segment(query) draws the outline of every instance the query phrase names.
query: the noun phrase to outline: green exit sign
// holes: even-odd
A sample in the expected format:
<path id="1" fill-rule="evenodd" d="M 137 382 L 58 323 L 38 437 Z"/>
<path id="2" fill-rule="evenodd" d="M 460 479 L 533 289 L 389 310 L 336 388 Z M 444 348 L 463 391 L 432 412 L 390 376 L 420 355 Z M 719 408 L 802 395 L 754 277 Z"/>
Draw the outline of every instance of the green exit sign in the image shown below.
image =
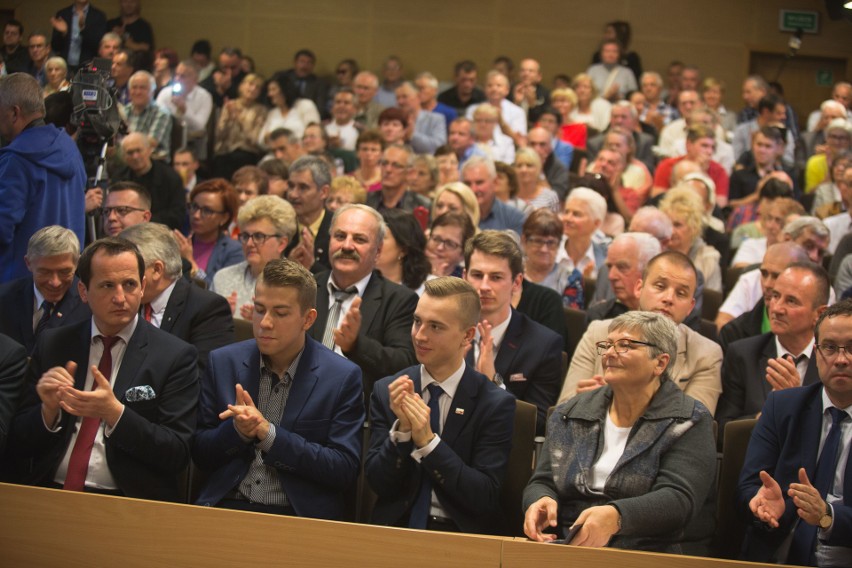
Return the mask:
<path id="1" fill-rule="evenodd" d="M 819 20 L 819 13 L 814 11 L 784 10 L 780 10 L 779 21 L 779 27 L 780 31 L 789 32 L 794 32 L 798 29 L 802 29 L 805 33 L 818 34 Z"/>

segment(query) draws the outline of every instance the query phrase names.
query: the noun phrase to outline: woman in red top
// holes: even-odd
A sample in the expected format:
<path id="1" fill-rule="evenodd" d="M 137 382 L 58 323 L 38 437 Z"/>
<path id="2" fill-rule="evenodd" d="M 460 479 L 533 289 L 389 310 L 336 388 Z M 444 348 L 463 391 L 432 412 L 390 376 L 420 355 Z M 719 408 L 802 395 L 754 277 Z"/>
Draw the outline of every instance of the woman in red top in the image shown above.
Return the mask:
<path id="1" fill-rule="evenodd" d="M 575 122 L 571 117 L 572 112 L 577 106 L 578 99 L 576 94 L 572 88 L 559 88 L 551 92 L 551 104 L 562 115 L 562 124 L 559 135 L 560 139 L 571 144 L 576 148 L 585 149 L 586 147 L 588 133 L 586 124 L 579 122 Z"/>

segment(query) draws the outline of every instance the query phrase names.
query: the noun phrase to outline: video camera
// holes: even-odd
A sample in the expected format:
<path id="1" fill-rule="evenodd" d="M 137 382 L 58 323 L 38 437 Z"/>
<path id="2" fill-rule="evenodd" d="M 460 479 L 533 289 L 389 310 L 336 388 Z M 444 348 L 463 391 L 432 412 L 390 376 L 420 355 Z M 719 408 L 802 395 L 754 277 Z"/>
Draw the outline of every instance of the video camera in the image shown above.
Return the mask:
<path id="1" fill-rule="evenodd" d="M 117 102 L 114 81 L 111 77 L 111 60 L 104 58 L 95 58 L 77 71 L 71 83 L 72 111 L 71 123 L 78 128 L 77 142 L 85 164 L 87 173 L 91 177 L 95 175 L 104 146 L 120 132 L 126 132 L 126 127 L 120 118 Z"/>

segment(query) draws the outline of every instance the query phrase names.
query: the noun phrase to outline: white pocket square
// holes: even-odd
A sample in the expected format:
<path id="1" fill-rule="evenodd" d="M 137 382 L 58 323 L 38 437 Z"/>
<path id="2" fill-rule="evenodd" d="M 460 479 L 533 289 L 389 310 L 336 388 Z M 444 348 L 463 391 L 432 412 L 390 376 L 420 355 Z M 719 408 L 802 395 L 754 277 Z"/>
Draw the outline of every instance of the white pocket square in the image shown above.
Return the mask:
<path id="1" fill-rule="evenodd" d="M 527 381 L 527 378 L 521 373 L 518 373 L 510 375 L 509 382 L 523 382 Z"/>
<path id="2" fill-rule="evenodd" d="M 125 394 L 125 398 L 127 402 L 137 402 L 155 399 L 157 397 L 156 393 L 152 387 L 148 385 L 141 386 L 138 386 L 128 389 Z"/>

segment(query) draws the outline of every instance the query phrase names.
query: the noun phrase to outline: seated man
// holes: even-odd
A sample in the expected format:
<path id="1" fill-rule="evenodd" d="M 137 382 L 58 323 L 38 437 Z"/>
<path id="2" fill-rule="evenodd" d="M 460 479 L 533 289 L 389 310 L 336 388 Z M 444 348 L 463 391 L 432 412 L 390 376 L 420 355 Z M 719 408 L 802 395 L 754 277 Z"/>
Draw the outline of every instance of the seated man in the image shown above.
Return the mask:
<path id="1" fill-rule="evenodd" d="M 481 152 L 495 161 L 499 161 L 509 164 L 514 163 L 515 153 L 515 146 L 513 140 L 501 132 L 497 127 L 500 115 L 499 109 L 489 103 L 482 103 L 475 108 L 473 119 L 473 127 L 474 141 Z"/>
<path id="2" fill-rule="evenodd" d="M 4 455 L 7 437 L 9 433 L 12 419 L 17 408 L 17 404 L 24 382 L 28 361 L 27 352 L 24 347 L 4 334 L 0 333 L 0 456 Z"/>
<path id="3" fill-rule="evenodd" d="M 151 208 L 151 197 L 149 191 L 143 186 L 137 183 L 129 181 L 112 183 L 109 187 L 101 211 L 103 227 L 103 232 L 108 236 L 117 236 L 120 232 L 129 227 L 137 224 L 150 222 L 152 217 Z"/>
<path id="4" fill-rule="evenodd" d="M 171 230 L 159 223 L 143 223 L 129 227 L 119 235 L 134 243 L 138 248 L 145 262 L 145 273 L 146 287 L 142 297 L 142 314 L 146 321 L 196 347 L 198 358 L 199 369 L 202 373 L 207 365 L 210 351 L 232 343 L 234 339 L 234 327 L 230 306 L 225 298 L 213 292 L 201 288 L 182 277 L 183 269 L 179 248 Z"/>
<path id="5" fill-rule="evenodd" d="M 665 192 L 671 187 L 672 171 L 673 167 L 677 162 L 685 159 L 698 163 L 703 171 L 714 183 L 716 187 L 716 200 L 720 207 L 724 207 L 727 203 L 729 188 L 729 178 L 723 167 L 713 159 L 716 143 L 716 138 L 713 130 L 701 125 L 691 126 L 686 134 L 686 155 L 668 158 L 660 162 L 655 171 L 652 197 Z"/>
<path id="6" fill-rule="evenodd" d="M 789 265 L 777 278 L 768 305 L 770 332 L 730 343 L 724 358 L 723 369 L 723 391 L 715 417 L 722 435 L 728 421 L 759 416 L 769 392 L 812 384 L 819 381 L 814 357 L 814 326 L 821 313 L 825 310 L 829 296 L 829 280 L 824 268 L 809 262 L 797 262 Z"/>
<path id="7" fill-rule="evenodd" d="M 852 405 L 848 378 L 850 358 L 845 349 L 852 344 L 852 302 L 847 300 L 828 308 L 817 320 L 815 330 L 816 361 L 820 380 L 808 386 L 769 393 L 748 447 L 737 490 L 737 509 L 751 522 L 744 542 L 743 558 L 750 561 L 815 566 L 852 566 L 852 511 L 849 488 L 852 483 L 852 470 L 849 466 L 849 410 Z"/>
<path id="8" fill-rule="evenodd" d="M 510 93 L 510 83 L 507 77 L 497 70 L 492 70 L 487 73 L 485 93 L 487 102 L 493 106 L 500 109 L 499 122 L 495 126 L 495 131 L 510 137 L 516 141 L 520 141 L 527 132 L 527 115 L 525 111 L 507 98 Z M 469 105 L 464 115 L 468 120 L 473 120 L 475 111 L 478 105 Z"/>
<path id="9" fill-rule="evenodd" d="M 429 199 L 415 192 L 408 189 L 408 174 L 414 154 L 411 147 L 400 145 L 392 145 L 385 149 L 380 164 L 382 177 L 381 182 L 382 186 L 380 191 L 368 193 L 367 204 L 380 212 L 389 209 L 401 209 L 412 212 L 418 209 L 423 209 L 428 213 L 431 207 Z"/>
<path id="10" fill-rule="evenodd" d="M 78 280 L 74 275 L 80 252 L 79 242 L 73 231 L 56 225 L 50 225 L 39 230 L 29 239 L 25 263 L 32 275 L 14 280 L 0 285 L 0 304 L 3 308 L 3 315 L 0 319 L 0 332 L 26 347 L 27 353 L 32 353 L 37 337 L 45 330 L 71 325 L 90 319 L 91 315 L 87 305 L 81 301 L 77 289 Z"/>
<path id="11" fill-rule="evenodd" d="M 447 137 L 447 127 L 443 115 L 422 109 L 416 87 L 411 83 L 406 81 L 395 89 L 397 106 L 407 116 L 407 125 L 405 135 L 405 141 L 410 144 L 414 151 L 419 154 L 433 154 L 438 147 L 446 143 Z"/>
<path id="12" fill-rule="evenodd" d="M 697 279 L 697 272 L 689 258 L 675 251 L 665 251 L 652 259 L 646 267 L 642 278 L 637 284 L 640 310 L 662 313 L 674 321 L 679 327 L 677 357 L 671 368 L 671 378 L 679 388 L 714 412 L 722 387 L 721 375 L 722 353 L 718 344 L 702 336 L 682 323 L 695 303 L 694 295 Z M 560 403 L 582 392 L 600 387 L 604 384 L 601 358 L 597 355 L 595 344 L 606 339 L 609 320 L 592 321 L 575 350 L 560 396 Z"/>
<path id="13" fill-rule="evenodd" d="M 12 446 L 16 455 L 33 460 L 24 481 L 33 485 L 175 502 L 185 498 L 180 476 L 189 463 L 190 439 L 195 426 L 198 397 L 197 360 L 195 348 L 147 323 L 138 314 L 145 287 L 144 262 L 135 245 L 124 239 L 109 237 L 94 242 L 83 251 L 78 264 L 80 298 L 91 308 L 92 319 L 47 332 L 38 339 L 28 374 L 29 386 L 14 422 Z"/>
<path id="14" fill-rule="evenodd" d="M 196 504 L 262 512 L 340 520 L 344 511 L 344 495 L 358 475 L 364 410 L 359 367 L 336 355 L 306 334 L 315 321 L 317 288 L 313 276 L 303 266 L 288 260 L 274 260 L 266 265 L 257 283 L 253 319 L 254 339 L 213 351 L 202 387 L 198 427 L 193 443 L 193 458 L 200 468 L 211 474 Z"/>
<path id="15" fill-rule="evenodd" d="M 536 405 L 538 409 L 537 434 L 543 436 L 548 409 L 555 404 L 562 380 L 561 357 L 563 338 L 512 307 L 512 297 L 520 291 L 523 276 L 523 254 L 519 246 L 508 234 L 496 231 L 482 231 L 465 244 L 465 278 L 480 295 L 481 312 L 473 345 L 466 355 L 466 363 L 520 400 Z"/>
<path id="16" fill-rule="evenodd" d="M 420 364 L 403 370 L 378 382 L 372 396 L 370 422 L 371 432 L 370 447 L 365 463 L 365 477 L 378 496 L 372 518 L 372 523 L 451 532 L 490 533 L 500 526 L 500 489 L 507 470 L 513 427 L 514 399 L 464 363 L 464 353 L 474 337 L 480 304 L 476 291 L 465 281 L 452 277 L 441 277 L 426 282 L 425 291 L 416 308 L 411 335 Z"/>
<path id="17" fill-rule="evenodd" d="M 182 229 L 187 216 L 186 201 L 186 193 L 180 177 L 172 168 L 158 160 L 152 160 L 152 148 L 149 136 L 138 133 L 127 134 L 121 145 L 127 167 L 120 171 L 114 176 L 116 181 L 130 181 L 138 183 L 147 189 L 151 197 L 151 221 L 162 223 L 173 229 Z"/>
<path id="18" fill-rule="evenodd" d="M 156 143 L 154 154 L 155 158 L 162 159 L 168 162 L 170 158 L 170 147 L 172 127 L 172 118 L 169 113 L 154 102 L 153 97 L 157 84 L 155 78 L 146 71 L 138 71 L 129 78 L 129 103 L 122 107 L 127 118 L 129 132 L 138 132 L 147 136 Z"/>
<path id="19" fill-rule="evenodd" d="M 175 83 L 173 87 L 162 89 L 158 95 L 156 101 L 159 106 L 165 109 L 173 116 L 184 121 L 188 140 L 187 145 L 198 159 L 207 159 L 207 127 L 213 108 L 213 100 L 209 92 L 198 85 L 198 78 L 199 68 L 192 59 L 182 61 L 177 67 L 175 73 Z"/>
<path id="20" fill-rule="evenodd" d="M 372 390 L 372 384 L 379 378 L 393 374 L 413 363 L 414 353 L 410 333 L 413 312 L 417 302 L 417 295 L 409 289 L 386 280 L 375 269 L 386 231 L 383 219 L 377 211 L 365 205 L 348 204 L 338 209 L 332 218 L 329 256 L 332 270 L 316 274 L 318 287 L 316 324 L 310 330 L 311 337 L 356 363 L 361 368 L 367 394 Z"/>
<path id="21" fill-rule="evenodd" d="M 480 214 L 479 229 L 512 230 L 520 237 L 525 216 L 521 211 L 504 203 L 496 198 L 496 188 L 497 176 L 495 164 L 491 159 L 480 156 L 473 156 L 463 163 L 461 174 L 462 180 L 474 192 L 479 206 Z"/>

